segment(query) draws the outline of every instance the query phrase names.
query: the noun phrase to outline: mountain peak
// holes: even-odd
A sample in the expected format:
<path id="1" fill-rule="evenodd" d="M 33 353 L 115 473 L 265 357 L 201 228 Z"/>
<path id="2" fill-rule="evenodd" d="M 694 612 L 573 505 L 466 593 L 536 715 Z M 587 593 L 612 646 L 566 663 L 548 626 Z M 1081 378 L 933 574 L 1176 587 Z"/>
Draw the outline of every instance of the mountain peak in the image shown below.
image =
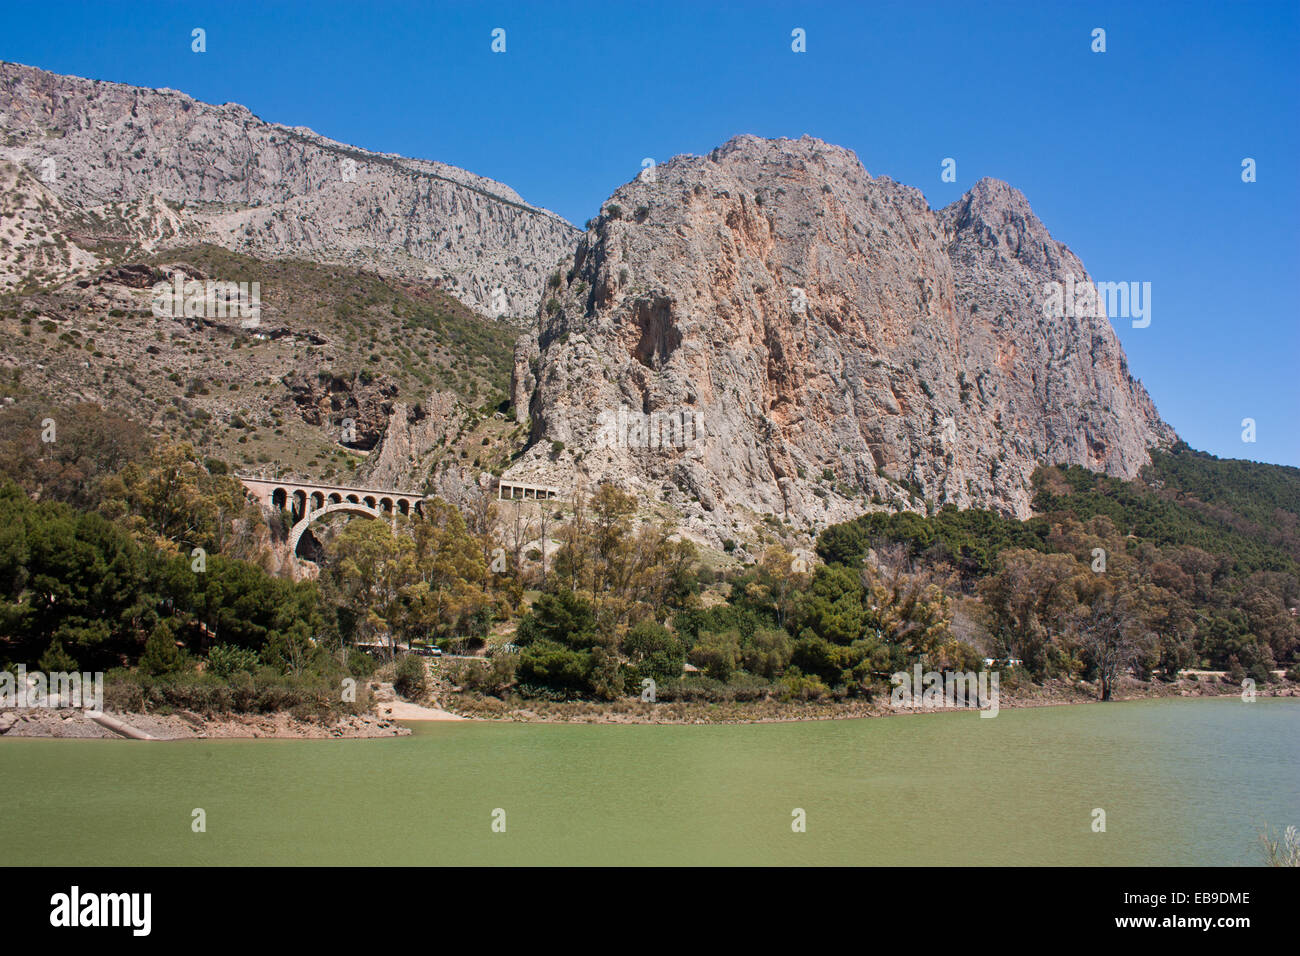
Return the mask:
<path id="1" fill-rule="evenodd" d="M 657 175 L 622 186 L 578 247 L 570 270 L 539 312 L 538 329 L 517 346 L 514 399 L 520 418 L 533 420 L 532 446 L 506 476 L 566 486 L 610 480 L 682 512 L 686 526 L 716 543 L 739 527 L 773 518 L 810 531 L 874 508 L 924 511 L 949 503 L 1029 514 L 1029 476 L 1040 463 L 1074 463 L 1129 478 L 1149 460 L 1148 448 L 1173 436 L 1128 370 L 1118 341 L 1106 320 L 1090 316 L 1043 322 L 1042 285 L 1061 272 L 1083 266 L 1048 234 L 1020 192 L 1000 180 L 981 179 L 959 201 L 935 212 L 917 189 L 868 174 L 853 152 L 810 137 L 773 140 L 742 134 L 705 157 L 677 157 Z"/>

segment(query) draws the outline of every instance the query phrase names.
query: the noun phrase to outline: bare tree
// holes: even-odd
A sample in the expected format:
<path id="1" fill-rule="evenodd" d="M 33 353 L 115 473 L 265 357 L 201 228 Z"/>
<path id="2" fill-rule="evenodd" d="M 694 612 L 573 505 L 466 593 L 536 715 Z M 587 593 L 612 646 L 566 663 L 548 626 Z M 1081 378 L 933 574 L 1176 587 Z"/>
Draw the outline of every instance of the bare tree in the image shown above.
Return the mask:
<path id="1" fill-rule="evenodd" d="M 533 522 L 526 514 L 523 508 L 524 501 L 515 499 L 513 512 L 507 524 L 508 543 L 513 553 L 515 573 L 522 582 L 523 573 L 523 549 L 532 536 Z"/>
<path id="2" fill-rule="evenodd" d="M 586 570 L 589 527 L 585 489 L 581 486 L 575 489 L 572 498 L 572 517 L 559 531 L 559 536 L 562 542 L 561 552 L 557 558 L 557 573 L 569 578 L 569 589 L 576 593 L 581 585 Z"/>
<path id="3" fill-rule="evenodd" d="M 540 587 L 545 588 L 548 534 L 550 514 L 549 509 L 549 503 L 544 501 L 540 506 L 540 533 L 541 567 Z"/>
<path id="4" fill-rule="evenodd" d="M 1074 627 L 1083 648 L 1097 665 L 1102 701 L 1111 700 L 1115 682 L 1128 670 L 1143 651 L 1149 638 L 1143 631 L 1133 595 L 1126 589 L 1108 587 L 1098 591 L 1089 605 L 1083 605 Z"/>
<path id="5" fill-rule="evenodd" d="M 480 541 L 484 563 L 490 563 L 493 540 L 493 532 L 498 516 L 498 506 L 489 488 L 480 485 L 477 492 L 467 495 L 463 512 L 468 531 Z"/>

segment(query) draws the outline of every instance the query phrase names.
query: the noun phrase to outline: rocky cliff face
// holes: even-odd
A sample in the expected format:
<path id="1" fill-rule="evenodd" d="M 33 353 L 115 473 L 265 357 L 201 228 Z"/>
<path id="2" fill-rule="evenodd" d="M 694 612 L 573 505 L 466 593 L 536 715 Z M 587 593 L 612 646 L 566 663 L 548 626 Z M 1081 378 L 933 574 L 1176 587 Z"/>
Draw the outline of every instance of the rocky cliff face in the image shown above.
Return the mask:
<path id="1" fill-rule="evenodd" d="M 612 480 L 681 513 L 686 525 L 715 540 L 768 514 L 806 531 L 876 508 L 920 510 L 949 503 L 984 506 L 1023 516 L 1030 512 L 1029 477 L 1037 464 L 1066 462 L 1129 477 L 1148 460 L 1148 447 L 1173 439 L 1141 385 L 1130 375 L 1120 344 L 1104 315 L 1046 316 L 1043 290 L 1048 282 L 1091 282 L 1077 257 L 1050 236 L 1019 191 L 986 179 L 950 207 L 931 211 L 918 190 L 869 175 L 852 152 L 812 139 L 768 141 L 742 135 L 706 157 L 681 156 L 615 192 L 578 246 L 567 274 L 544 294 L 536 328 L 516 348 L 513 382 L 515 407 L 531 416 L 533 446 L 508 474 L 566 485 Z"/>
<path id="2" fill-rule="evenodd" d="M 380 443 L 361 470 L 361 477 L 369 483 L 381 487 L 423 487 L 444 499 L 459 504 L 489 485 L 491 476 L 482 470 L 443 452 L 473 426 L 471 413 L 454 393 L 435 391 L 420 405 L 397 404 L 389 418 Z"/>
<path id="3" fill-rule="evenodd" d="M 265 123 L 240 105 L 211 106 L 172 90 L 153 90 L 64 76 L 16 64 L 0 63 L 0 159 L 20 165 L 61 203 L 116 225 L 119 241 L 140 245 L 172 238 L 210 242 L 262 258 L 290 257 L 366 267 L 383 273 L 436 281 L 466 304 L 494 317 L 531 315 L 544 276 L 569 252 L 580 233 L 556 215 L 529 205 L 507 186 L 443 164 L 369 152 L 327 139 L 308 130 Z M 128 205 L 159 200 L 170 204 L 173 215 L 142 215 Z"/>

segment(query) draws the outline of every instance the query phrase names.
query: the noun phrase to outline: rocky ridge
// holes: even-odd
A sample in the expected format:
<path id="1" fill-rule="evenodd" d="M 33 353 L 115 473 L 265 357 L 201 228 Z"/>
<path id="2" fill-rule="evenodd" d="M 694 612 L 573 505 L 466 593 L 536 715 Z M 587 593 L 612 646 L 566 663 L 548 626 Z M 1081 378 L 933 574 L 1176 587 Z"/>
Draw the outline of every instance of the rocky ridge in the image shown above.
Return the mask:
<path id="1" fill-rule="evenodd" d="M 336 142 L 305 128 L 266 123 L 238 104 L 210 105 L 173 90 L 155 90 L 61 75 L 18 64 L 0 63 L 0 159 L 22 168 L 30 181 L 75 213 L 101 225 L 100 236 L 149 249 L 161 242 L 208 242 L 261 258 L 289 257 L 369 268 L 381 273 L 433 281 L 466 304 L 492 317 L 532 315 L 542 277 L 570 252 L 580 232 L 555 214 L 530 205 L 508 186 L 441 163 L 367 151 Z M 5 273 L 22 273 L 6 246 L 0 253 Z"/>

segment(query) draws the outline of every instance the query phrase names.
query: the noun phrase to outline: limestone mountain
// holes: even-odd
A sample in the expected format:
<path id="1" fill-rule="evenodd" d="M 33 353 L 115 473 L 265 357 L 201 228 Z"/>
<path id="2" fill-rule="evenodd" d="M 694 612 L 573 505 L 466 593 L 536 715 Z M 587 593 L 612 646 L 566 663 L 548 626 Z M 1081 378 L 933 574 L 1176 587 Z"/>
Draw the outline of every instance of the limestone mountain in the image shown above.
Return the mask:
<path id="1" fill-rule="evenodd" d="M 1172 434 L 1137 381 L 1105 316 L 1044 313 L 1047 282 L 1091 282 L 1076 256 L 1049 235 L 1018 191 L 987 179 L 946 209 L 931 210 L 917 190 L 868 174 L 851 152 L 806 137 L 797 141 L 738 137 L 706 157 L 680 156 L 617 190 L 584 234 L 500 184 L 446 165 L 355 149 L 306 130 L 262 122 L 242 107 L 0 63 L 0 320 L 9 336 L 6 392 L 23 404 L 86 400 L 134 412 L 155 428 L 174 428 L 237 467 L 283 467 L 315 477 L 356 475 L 447 494 L 484 484 L 486 473 L 571 487 L 610 479 L 639 492 L 646 509 L 717 545 L 760 522 L 804 533 L 873 509 L 924 510 L 950 503 L 1028 514 L 1030 474 L 1039 463 L 1074 464 L 1130 478 Z M 149 287 L 177 273 L 218 281 L 261 281 L 263 327 L 152 314 Z M 531 315 L 532 328 L 508 352 L 509 331 L 482 318 Z M 516 420 L 500 415 L 508 386 Z"/>
<path id="2" fill-rule="evenodd" d="M 986 179 L 946 209 L 931 210 L 918 190 L 869 174 L 852 152 L 808 137 L 796 141 L 740 136 L 705 157 L 679 156 L 617 190 L 590 225 L 567 267 L 549 277 L 535 326 L 516 346 L 512 389 L 518 418 L 531 421 L 530 448 L 506 475 L 568 485 L 613 479 L 712 541 L 765 519 L 807 531 L 869 510 L 981 505 L 1024 517 L 1030 510 L 1029 478 L 1038 463 L 1076 464 L 1130 478 L 1149 460 L 1148 449 L 1175 438 L 1126 364 L 1121 345 L 1104 315 L 1046 316 L 1045 283 L 1091 280 L 1072 252 L 1050 236 L 1018 190 Z"/>
<path id="3" fill-rule="evenodd" d="M 181 93 L 67 76 L 0 61 L 0 160 L 19 168 L 3 171 L 7 188 L 38 199 L 22 203 L 74 222 L 75 232 L 113 243 L 124 254 L 204 241 L 263 259 L 288 258 L 361 267 L 384 274 L 432 281 L 479 312 L 516 317 L 532 314 L 543 277 L 575 244 L 579 231 L 556 215 L 528 204 L 509 187 L 445 164 L 358 149 L 318 135 L 307 129 L 263 122 L 241 105 L 207 105 Z M 58 263 L 67 272 L 94 266 L 66 235 L 62 248 L 50 238 L 51 229 L 30 211 L 23 217 L 6 218 L 0 240 L 0 283 L 12 286 L 37 255 Z"/>

